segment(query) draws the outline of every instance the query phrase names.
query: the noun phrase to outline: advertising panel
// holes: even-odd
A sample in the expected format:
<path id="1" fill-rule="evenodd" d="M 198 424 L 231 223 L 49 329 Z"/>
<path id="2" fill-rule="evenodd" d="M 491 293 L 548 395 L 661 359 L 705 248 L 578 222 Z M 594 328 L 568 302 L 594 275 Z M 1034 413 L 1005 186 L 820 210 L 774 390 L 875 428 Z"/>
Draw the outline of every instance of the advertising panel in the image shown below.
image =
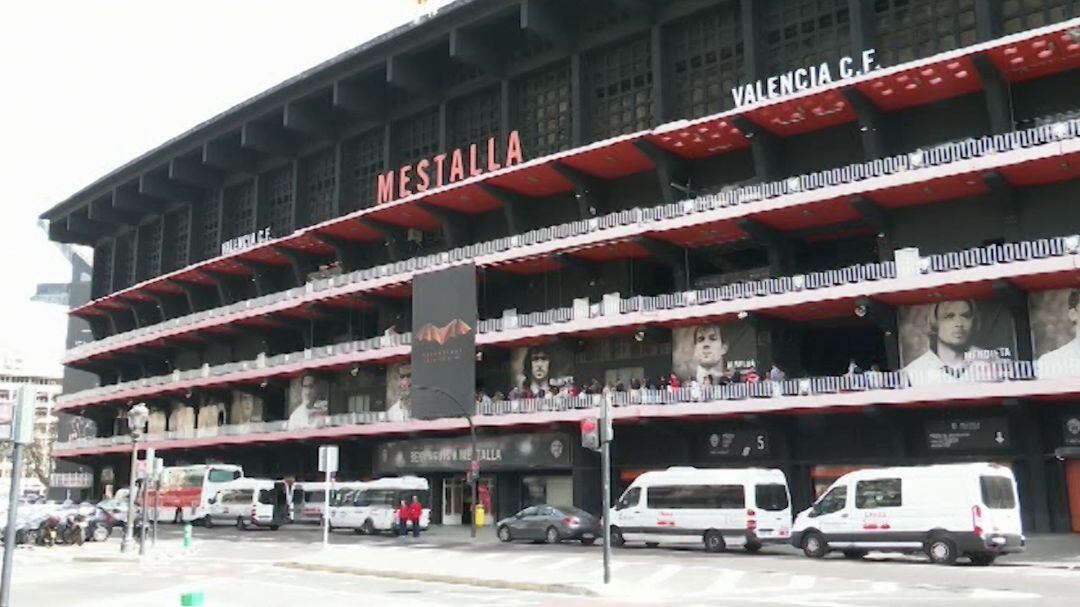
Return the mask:
<path id="1" fill-rule="evenodd" d="M 748 322 L 740 321 L 732 323 L 699 325 L 673 329 L 672 360 L 673 373 L 685 380 L 694 379 L 703 382 L 706 377 L 711 377 L 714 384 L 723 374 L 731 378 L 736 372 L 743 373 L 753 368 L 760 374 L 768 370 L 756 370 L 756 332 Z"/>
<path id="2" fill-rule="evenodd" d="M 1036 362 L 1036 372 L 1040 378 L 1049 378 L 1080 375 L 1080 289 L 1057 289 L 1029 294 L 1029 307 L 1034 354 Z"/>
<path id="3" fill-rule="evenodd" d="M 1000 367 L 994 363 L 1011 360 L 1015 351 L 1015 334 L 1012 316 L 1006 308 L 995 301 L 955 300 L 899 308 L 898 316 L 901 363 L 913 386 L 991 379 Z"/>
<path id="4" fill-rule="evenodd" d="M 418 275 L 413 280 L 413 336 L 411 352 L 411 378 L 409 394 L 412 418 L 425 419 L 462 416 L 464 410 L 471 415 L 475 409 L 475 338 L 477 322 L 476 273 L 474 265 L 468 264 L 434 272 Z"/>
<path id="5" fill-rule="evenodd" d="M 483 471 L 529 468 L 537 469 L 552 468 L 566 468 L 572 465 L 570 436 L 561 432 L 477 437 L 477 458 Z M 471 461 L 471 445 L 469 436 L 451 437 L 387 442 L 377 448 L 375 455 L 375 474 L 398 474 L 445 471 L 458 471 L 466 469 Z"/>

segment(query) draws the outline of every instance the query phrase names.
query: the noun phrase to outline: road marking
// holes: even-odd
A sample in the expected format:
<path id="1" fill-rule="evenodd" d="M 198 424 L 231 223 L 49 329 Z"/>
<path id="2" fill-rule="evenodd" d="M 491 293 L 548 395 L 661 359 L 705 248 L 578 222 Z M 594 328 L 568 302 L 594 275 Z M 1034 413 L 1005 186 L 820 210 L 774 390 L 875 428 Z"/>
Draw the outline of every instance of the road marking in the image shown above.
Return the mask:
<path id="1" fill-rule="evenodd" d="M 584 560 L 583 557 L 568 557 L 545 565 L 540 569 L 549 570 L 562 568 L 572 564 L 575 564 Z"/>
<path id="2" fill-rule="evenodd" d="M 544 558 L 548 555 L 541 553 L 534 553 L 518 557 L 514 559 L 507 561 L 507 564 L 512 565 L 522 564 L 531 561 Z"/>
<path id="3" fill-rule="evenodd" d="M 973 589 L 970 595 L 971 599 L 986 600 L 990 599 L 995 600 L 1028 600 L 1042 598 L 1041 594 L 1006 590 L 984 589 Z"/>
<path id="4" fill-rule="evenodd" d="M 787 586 L 782 588 L 784 590 L 805 590 L 813 588 L 816 582 L 817 577 L 810 575 L 793 575 L 790 580 Z"/>
<path id="5" fill-rule="evenodd" d="M 870 590 L 875 593 L 882 593 L 880 594 L 893 593 L 899 591 L 900 587 L 898 583 L 894 582 L 888 582 L 878 581 L 870 583 Z"/>
<path id="6" fill-rule="evenodd" d="M 719 575 L 714 582 L 705 588 L 705 593 L 711 595 L 715 593 L 721 593 L 735 589 L 740 579 L 745 576 L 746 572 L 741 570 L 724 569 L 719 571 Z"/>
<path id="7" fill-rule="evenodd" d="M 637 579 L 634 583 L 639 585 L 648 586 L 655 586 L 684 569 L 682 565 L 665 564 L 659 567 L 658 569 L 642 578 Z"/>

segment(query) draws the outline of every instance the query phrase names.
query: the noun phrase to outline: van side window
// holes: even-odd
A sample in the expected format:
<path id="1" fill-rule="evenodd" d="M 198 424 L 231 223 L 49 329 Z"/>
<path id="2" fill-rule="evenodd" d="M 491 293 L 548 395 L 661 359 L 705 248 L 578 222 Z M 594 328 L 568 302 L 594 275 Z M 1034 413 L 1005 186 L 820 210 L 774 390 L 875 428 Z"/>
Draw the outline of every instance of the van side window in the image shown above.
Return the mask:
<path id="1" fill-rule="evenodd" d="M 898 507 L 902 506 L 902 488 L 901 479 L 896 478 L 859 481 L 856 483 L 855 502 L 856 507 L 860 509 Z"/>
<path id="2" fill-rule="evenodd" d="M 755 486 L 755 503 L 758 509 L 772 512 L 781 511 L 787 508 L 789 504 L 787 492 L 785 485 L 781 484 L 763 484 Z"/>
<path id="3" fill-rule="evenodd" d="M 846 505 L 846 501 L 847 487 L 842 485 L 834 488 L 819 500 L 814 509 L 819 515 L 830 514 L 844 509 Z"/>
<path id="4" fill-rule="evenodd" d="M 1016 507 L 1016 500 L 1012 482 L 1010 479 L 1000 476 L 980 476 L 980 485 L 982 501 L 988 508 L 995 509 L 1011 509 Z"/>
<path id="5" fill-rule="evenodd" d="M 641 491 L 640 487 L 633 487 L 625 492 L 621 498 L 618 501 L 616 505 L 616 509 L 623 509 L 633 507 L 639 503 Z"/>
<path id="6" fill-rule="evenodd" d="M 647 506 L 652 509 L 740 509 L 745 507 L 745 501 L 744 488 L 740 485 L 672 485 L 650 487 L 647 496 Z"/>

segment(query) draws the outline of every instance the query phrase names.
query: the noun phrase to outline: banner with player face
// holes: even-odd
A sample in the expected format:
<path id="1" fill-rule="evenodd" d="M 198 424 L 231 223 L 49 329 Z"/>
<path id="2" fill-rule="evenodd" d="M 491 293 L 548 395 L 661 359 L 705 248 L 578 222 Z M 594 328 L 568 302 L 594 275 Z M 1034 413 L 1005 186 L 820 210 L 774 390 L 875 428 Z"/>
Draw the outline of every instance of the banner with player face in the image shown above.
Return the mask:
<path id="1" fill-rule="evenodd" d="M 510 388 L 526 388 L 533 396 L 552 396 L 558 394 L 564 386 L 568 387 L 574 383 L 573 362 L 573 353 L 564 345 L 553 343 L 549 344 L 540 344 L 512 350 L 510 361 Z"/>
<path id="2" fill-rule="evenodd" d="M 997 301 L 954 300 L 921 305 L 903 307 L 898 310 L 899 340 L 901 363 L 913 385 L 946 383 L 991 377 L 989 370 L 996 363 L 1011 360 L 1015 352 L 1015 330 L 1011 313 Z"/>
<path id="3" fill-rule="evenodd" d="M 1080 289 L 1058 289 L 1029 294 L 1029 308 L 1033 345 L 1033 351 L 1036 362 L 1036 372 L 1040 378 L 1048 378 L 1080 375 Z"/>
<path id="4" fill-rule="evenodd" d="M 707 376 L 714 382 L 722 376 L 754 369 L 760 373 L 768 370 L 756 369 L 756 332 L 748 322 L 738 321 L 733 323 L 701 325 L 675 328 L 673 332 L 672 357 L 672 370 L 677 376 L 684 379 L 696 379 L 703 382 Z"/>

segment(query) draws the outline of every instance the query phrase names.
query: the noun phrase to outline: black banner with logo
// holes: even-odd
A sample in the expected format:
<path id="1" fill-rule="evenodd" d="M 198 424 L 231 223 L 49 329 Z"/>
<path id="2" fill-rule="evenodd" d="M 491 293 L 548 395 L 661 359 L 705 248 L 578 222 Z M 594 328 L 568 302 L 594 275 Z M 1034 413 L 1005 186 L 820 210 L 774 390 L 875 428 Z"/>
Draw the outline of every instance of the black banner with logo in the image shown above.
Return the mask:
<path id="1" fill-rule="evenodd" d="M 486 436 L 477 438 L 477 451 L 480 469 L 484 471 L 516 469 L 536 469 L 567 468 L 571 466 L 571 444 L 568 435 L 561 433 L 539 433 L 518 435 Z M 471 461 L 471 439 L 467 436 L 456 437 L 423 439 L 386 442 L 376 449 L 374 467 L 376 474 L 398 474 L 445 471 L 465 471 Z"/>
<path id="2" fill-rule="evenodd" d="M 699 453 L 703 459 L 734 459 L 767 457 L 770 452 L 769 438 L 768 433 L 764 428 L 751 426 L 730 426 L 715 429 L 705 435 L 703 443 L 699 445 Z"/>
<path id="3" fill-rule="evenodd" d="M 926 433 L 928 448 L 932 451 L 955 451 L 1004 449 L 1010 447 L 1008 420 L 1004 416 L 979 419 L 955 419 L 927 422 Z"/>
<path id="4" fill-rule="evenodd" d="M 475 266 L 471 264 L 416 276 L 413 280 L 413 333 L 411 352 L 411 417 L 418 419 L 427 419 L 462 416 L 466 411 L 471 416 L 475 410 L 475 338 L 477 323 L 476 281 Z"/>

